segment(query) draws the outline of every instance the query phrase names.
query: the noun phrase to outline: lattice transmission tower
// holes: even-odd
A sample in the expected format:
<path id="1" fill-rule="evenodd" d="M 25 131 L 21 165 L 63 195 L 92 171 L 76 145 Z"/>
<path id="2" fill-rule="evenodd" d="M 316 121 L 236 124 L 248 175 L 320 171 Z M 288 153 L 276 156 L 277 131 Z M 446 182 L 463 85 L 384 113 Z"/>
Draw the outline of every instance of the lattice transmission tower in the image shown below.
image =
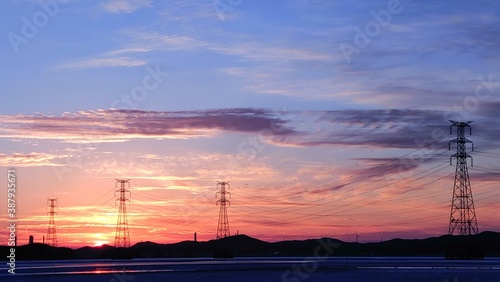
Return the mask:
<path id="1" fill-rule="evenodd" d="M 225 198 L 228 194 L 230 198 L 230 193 L 225 190 L 230 188 L 230 187 L 228 182 L 217 182 L 217 189 L 221 191 L 216 192 L 216 198 L 219 193 L 221 198 L 215 204 L 220 206 L 217 233 L 216 239 L 224 238 L 230 236 L 230 232 L 227 211 L 227 205 L 231 206 L 230 205 L 230 201 Z"/>
<path id="2" fill-rule="evenodd" d="M 126 189 L 126 185 L 130 186 L 129 180 L 116 179 L 116 183 L 115 185 L 117 188 L 120 183 L 120 188 L 115 191 L 115 197 L 117 192 L 119 193 L 119 198 L 115 200 L 115 206 L 117 201 L 119 201 L 119 212 L 117 221 L 115 237 L 114 246 L 117 247 L 130 247 L 130 242 L 128 225 L 126 205 L 127 201 L 130 201 L 126 197 L 127 192 L 131 196 L 130 190 Z"/>
<path id="3" fill-rule="evenodd" d="M 472 193 L 468 170 L 467 163 L 467 158 L 471 158 L 471 166 L 473 165 L 471 156 L 466 152 L 466 143 L 472 143 L 472 151 L 474 151 L 473 142 L 465 138 L 465 132 L 468 127 L 469 131 L 469 135 L 473 134 L 470 126 L 471 121 L 465 122 L 460 122 L 449 120 L 452 124 L 450 128 L 450 134 L 454 133 L 452 128 L 456 127 L 457 133 L 457 138 L 449 142 L 449 149 L 451 149 L 451 143 L 457 143 L 457 153 L 451 156 L 450 163 L 451 165 L 451 158 L 456 158 L 456 169 L 451 207 L 451 211 L 449 229 L 449 235 L 457 234 L 458 235 L 473 235 L 478 234 L 478 228 Z"/>
<path id="4" fill-rule="evenodd" d="M 55 216 L 57 213 L 56 211 L 58 207 L 57 206 L 57 198 L 47 198 L 47 204 L 46 208 L 50 208 L 51 209 L 47 212 L 49 216 L 49 224 L 48 224 L 46 244 L 55 247 L 57 246 L 57 236 L 56 231 Z"/>

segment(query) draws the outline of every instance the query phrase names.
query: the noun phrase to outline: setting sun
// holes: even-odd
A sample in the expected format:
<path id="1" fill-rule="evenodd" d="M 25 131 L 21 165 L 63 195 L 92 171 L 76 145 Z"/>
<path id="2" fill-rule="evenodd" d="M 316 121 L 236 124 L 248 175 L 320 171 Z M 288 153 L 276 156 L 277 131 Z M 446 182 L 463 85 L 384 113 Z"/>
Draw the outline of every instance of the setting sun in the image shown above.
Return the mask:
<path id="1" fill-rule="evenodd" d="M 99 247 L 101 246 L 109 243 L 109 241 L 102 241 L 96 240 L 95 242 L 94 240 L 94 245 L 95 247 Z"/>

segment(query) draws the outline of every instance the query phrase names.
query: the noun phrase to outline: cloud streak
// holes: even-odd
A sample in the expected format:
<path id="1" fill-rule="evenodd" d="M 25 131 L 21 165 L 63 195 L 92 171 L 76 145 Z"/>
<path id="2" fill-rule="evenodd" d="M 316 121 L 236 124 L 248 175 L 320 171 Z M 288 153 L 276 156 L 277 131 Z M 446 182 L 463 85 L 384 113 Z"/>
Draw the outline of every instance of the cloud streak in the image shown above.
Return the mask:
<path id="1" fill-rule="evenodd" d="M 73 113 L 65 113 L 60 116 L 34 115 L 4 115 L 0 117 L 3 121 L 0 130 L 0 137 L 9 138 L 57 139 L 71 142 L 122 142 L 136 138 L 155 139 L 175 138 L 180 139 L 217 136 L 226 133 L 240 133 L 259 134 L 261 141 L 278 146 L 300 146 L 304 147 L 323 146 L 359 146 L 385 148 L 414 149 L 425 147 L 436 148 L 445 146 L 450 138 L 447 113 L 442 111 L 400 109 L 384 110 L 348 110 L 296 112 L 251 108 L 234 108 L 188 111 L 151 111 L 114 109 L 85 111 Z M 492 148 L 498 133 L 486 130 L 484 123 L 489 125 L 494 122 L 492 112 L 497 110 L 499 102 L 484 103 L 475 116 L 481 119 L 478 123 L 478 129 L 482 137 L 488 139 L 483 148 Z"/>
<path id="2" fill-rule="evenodd" d="M 54 68 L 57 69 L 77 69 L 98 68 L 121 67 L 133 67 L 146 65 L 147 62 L 143 60 L 140 60 L 128 57 L 109 57 L 107 58 L 94 58 L 81 60 L 59 65 Z"/>
<path id="3" fill-rule="evenodd" d="M 110 110 L 81 111 L 76 113 L 65 113 L 61 116 L 31 115 L 1 116 L 4 120 L 0 133 L 0 137 L 14 137 L 52 139 L 91 139 L 97 142 L 101 140 L 105 142 L 116 139 L 122 142 L 124 138 L 189 138 L 215 135 L 218 131 L 237 132 L 251 132 L 255 133 L 261 130 L 272 127 L 276 129 L 276 134 L 291 134 L 293 130 L 285 126 L 285 122 L 270 111 L 257 109 L 222 109 L 199 111 L 188 111 L 168 112 L 108 109 Z"/>
<path id="4" fill-rule="evenodd" d="M 102 4 L 102 8 L 108 12 L 113 13 L 131 13 L 141 8 L 147 7 L 151 6 L 152 1 L 150 0 L 110 0 Z"/>
<path id="5" fill-rule="evenodd" d="M 60 158 L 64 157 L 64 156 L 35 152 L 29 153 L 20 153 L 4 154 L 0 154 L 0 165 L 5 167 L 9 166 L 22 167 L 49 166 L 58 166 L 54 161 Z"/>

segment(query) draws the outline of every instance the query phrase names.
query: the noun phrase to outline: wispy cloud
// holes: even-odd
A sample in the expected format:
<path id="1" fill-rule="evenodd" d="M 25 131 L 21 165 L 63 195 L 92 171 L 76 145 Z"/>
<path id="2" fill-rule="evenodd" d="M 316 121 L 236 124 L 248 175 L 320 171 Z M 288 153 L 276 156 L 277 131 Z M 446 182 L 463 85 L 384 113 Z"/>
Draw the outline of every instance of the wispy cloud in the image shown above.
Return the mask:
<path id="1" fill-rule="evenodd" d="M 449 125 L 447 112 L 435 110 L 412 110 L 408 109 L 376 110 L 338 110 L 332 111 L 288 112 L 249 108 L 234 108 L 191 111 L 177 111 L 173 112 L 111 109 L 107 110 L 83 111 L 75 113 L 65 113 L 60 116 L 30 115 L 0 116 L 3 125 L 0 129 L 0 137 L 7 138 L 55 139 L 71 142 L 122 142 L 136 138 L 147 139 L 162 139 L 169 138 L 182 139 L 213 136 L 233 132 L 258 134 L 264 130 L 271 133 L 261 140 L 278 146 L 305 146 L 350 145 L 386 148 L 418 148 L 431 141 L 435 143 L 448 138 Z M 490 146 L 498 136 L 496 132 L 490 133 L 483 124 L 495 123 L 493 112 L 499 107 L 500 102 L 483 103 L 483 107 L 474 115 L 482 121 L 477 125 L 483 137 L 490 141 L 482 146 Z M 437 139 L 435 132 L 441 132 Z"/>
<path id="2" fill-rule="evenodd" d="M 175 0 L 168 1 L 168 6 L 164 10 L 160 12 L 162 17 L 162 21 L 167 22 L 174 25 L 178 23 L 182 24 L 191 23 L 193 22 L 193 19 L 200 20 L 207 20 L 211 22 L 219 20 L 218 19 L 216 11 L 214 7 L 214 1 L 197 1 Z M 231 14 L 234 18 L 235 13 Z"/>
<path id="3" fill-rule="evenodd" d="M 104 3 L 102 3 L 102 8 L 111 13 L 130 13 L 142 8 L 151 6 L 152 2 L 151 0 L 109 0 Z"/>
<path id="4" fill-rule="evenodd" d="M 237 132 L 257 132 L 272 126 L 277 129 L 278 134 L 284 134 L 291 133 L 291 129 L 285 127 L 285 121 L 275 116 L 275 113 L 266 110 L 256 109 L 222 109 L 198 111 L 161 112 L 154 111 L 123 110 L 110 109 L 110 110 L 83 111 L 75 113 L 65 113 L 60 116 L 30 115 L 2 116 L 4 126 L 0 131 L 0 137 L 46 138 L 67 140 L 76 139 L 88 139 L 96 142 L 116 139 L 120 141 L 130 138 L 188 138 L 214 135 L 220 131 Z"/>
<path id="5" fill-rule="evenodd" d="M 147 47 L 149 44 L 149 49 L 170 50 L 183 50 L 183 51 L 196 49 L 207 45 L 207 43 L 188 35 L 164 34 L 159 33 L 152 31 L 140 31 L 135 34 L 135 38 L 141 40 L 139 41 L 145 42 Z"/>
<path id="6" fill-rule="evenodd" d="M 211 48 L 215 51 L 227 55 L 242 56 L 242 57 L 254 60 L 271 61 L 281 60 L 288 61 L 300 60 L 311 61 L 317 61 L 332 60 L 332 55 L 314 50 L 299 48 L 291 48 L 282 46 L 270 47 L 266 44 L 251 42 L 243 43 L 228 45 L 212 45 Z"/>
<path id="7" fill-rule="evenodd" d="M 4 154 L 0 154 L 0 166 L 8 166 L 23 167 L 46 166 L 57 166 L 55 160 L 64 156 L 48 154 L 46 153 L 32 152 L 30 153 L 20 153 Z"/>
<path id="8" fill-rule="evenodd" d="M 146 65 L 147 63 L 146 61 L 132 58 L 130 57 L 109 57 L 107 58 L 95 58 L 85 59 L 59 65 L 54 68 L 57 69 L 76 69 L 97 68 L 122 67 L 133 67 Z"/>

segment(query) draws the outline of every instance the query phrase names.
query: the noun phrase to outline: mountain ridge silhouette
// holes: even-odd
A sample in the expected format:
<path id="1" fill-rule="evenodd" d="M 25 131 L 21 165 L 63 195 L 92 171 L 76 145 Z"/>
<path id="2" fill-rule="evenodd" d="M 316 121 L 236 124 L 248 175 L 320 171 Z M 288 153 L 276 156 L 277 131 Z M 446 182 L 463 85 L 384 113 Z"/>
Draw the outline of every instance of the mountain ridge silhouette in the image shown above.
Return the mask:
<path id="1" fill-rule="evenodd" d="M 270 243 L 242 234 L 216 240 L 202 241 L 184 241 L 168 244 L 156 243 L 151 241 L 139 242 L 128 248 L 118 248 L 107 245 L 96 247 L 87 246 L 74 249 L 63 247 L 52 247 L 44 244 L 38 243 L 16 247 L 16 259 L 20 260 L 61 259 L 111 259 L 144 258 L 181 258 L 212 257 L 217 251 L 228 250 L 237 257 L 304 256 L 314 256 L 316 247 L 321 246 L 320 241 L 333 243 L 338 245 L 329 256 L 444 256 L 447 246 L 465 244 L 472 242 L 481 247 L 485 256 L 500 256 L 500 232 L 485 231 L 480 234 L 468 237 L 445 235 L 423 239 L 403 239 L 397 238 L 385 241 L 365 243 L 345 242 L 332 238 L 311 239 L 303 240 L 289 240 Z M 6 246 L 0 246 L 0 250 L 6 253 L 12 247 Z"/>

